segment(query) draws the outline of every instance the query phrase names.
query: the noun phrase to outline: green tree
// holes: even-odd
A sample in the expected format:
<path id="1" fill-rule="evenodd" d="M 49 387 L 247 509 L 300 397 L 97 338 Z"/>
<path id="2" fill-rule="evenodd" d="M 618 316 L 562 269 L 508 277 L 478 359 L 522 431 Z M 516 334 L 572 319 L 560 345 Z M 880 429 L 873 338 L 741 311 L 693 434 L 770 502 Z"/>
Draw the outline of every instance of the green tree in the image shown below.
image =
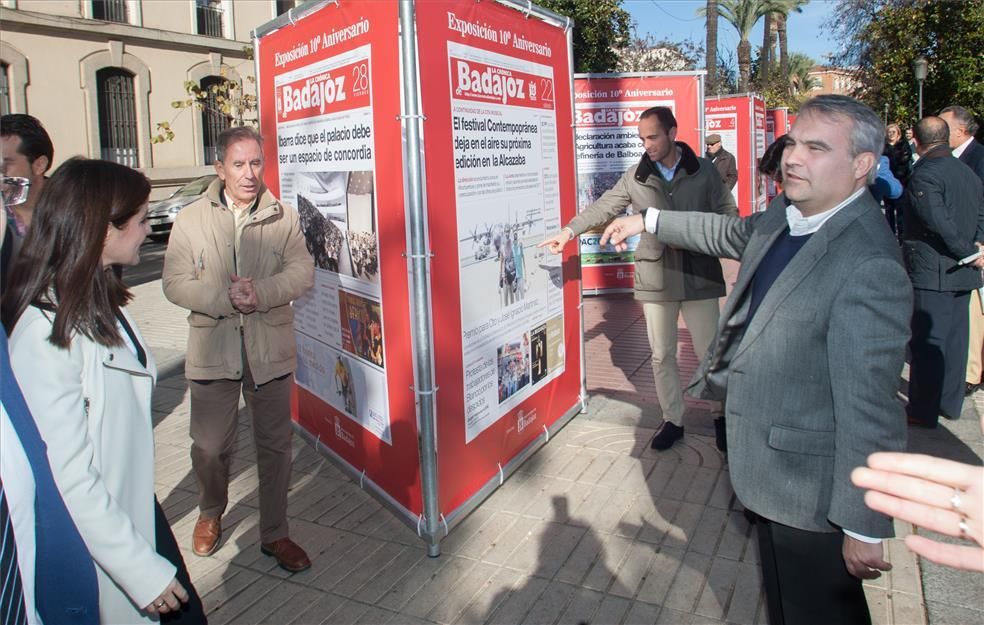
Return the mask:
<path id="1" fill-rule="evenodd" d="M 630 35 L 631 19 L 630 14 L 621 7 L 621 0 L 538 0 L 537 4 L 556 13 L 573 18 L 575 23 L 572 35 L 575 72 L 611 72 L 616 68 L 619 58 L 616 50 L 623 48 L 630 43 Z"/>
<path id="2" fill-rule="evenodd" d="M 787 76 L 788 82 L 793 94 L 805 97 L 812 88 L 818 84 L 818 80 L 814 77 L 810 76 L 809 73 L 816 64 L 812 58 L 802 53 L 794 53 L 788 57 L 788 72 Z"/>
<path id="3" fill-rule="evenodd" d="M 735 51 L 731 50 L 719 50 L 717 56 L 716 68 L 717 78 L 715 87 L 715 91 L 707 90 L 706 92 L 708 96 L 715 95 L 719 96 L 734 93 L 738 93 L 738 77 L 736 55 Z"/>
<path id="4" fill-rule="evenodd" d="M 651 34 L 644 37 L 635 36 L 629 45 L 616 51 L 620 58 L 615 69 L 619 72 L 683 71 L 691 71 L 696 69 L 698 60 L 703 52 L 699 45 L 690 40 L 685 40 L 681 42 L 672 42 L 668 40 L 656 40 Z"/>
<path id="5" fill-rule="evenodd" d="M 718 0 L 717 5 L 718 12 L 738 33 L 740 41 L 737 47 L 738 67 L 738 91 L 743 92 L 749 91 L 752 60 L 751 55 L 752 46 L 749 40 L 751 32 L 755 25 L 762 16 L 773 8 L 773 0 Z M 697 14 L 705 15 L 707 8 L 702 6 Z"/>
<path id="6" fill-rule="evenodd" d="M 879 112 L 888 107 L 888 118 L 908 125 L 917 120 L 918 87 L 912 68 L 912 61 L 922 54 L 929 62 L 929 73 L 924 85 L 924 115 L 933 113 L 950 104 L 959 103 L 980 118 L 984 115 L 984 29 L 984 0 L 964 0 L 959 2 L 914 0 L 840 0 L 830 23 L 845 50 L 833 59 L 838 65 L 857 67 L 856 77 L 861 85 L 855 94 Z"/>
<path id="7" fill-rule="evenodd" d="M 779 84 L 783 84 L 790 73 L 789 64 L 787 21 L 790 12 L 802 12 L 802 6 L 807 4 L 810 0 L 769 0 L 763 3 L 764 13 L 763 43 L 758 60 L 757 83 L 763 91 L 773 84 L 771 77 L 773 71 L 779 71 Z M 778 67 L 777 62 L 776 47 L 778 41 Z"/>
<path id="8" fill-rule="evenodd" d="M 814 60 L 805 54 L 793 53 L 788 59 L 789 74 L 784 77 L 781 73 L 781 67 L 775 67 L 768 80 L 763 82 L 759 73 L 759 63 L 755 64 L 754 76 L 763 97 L 770 107 L 786 107 L 794 111 L 798 109 L 799 105 L 809 97 L 809 92 L 817 81 L 808 74 L 815 65 Z"/>

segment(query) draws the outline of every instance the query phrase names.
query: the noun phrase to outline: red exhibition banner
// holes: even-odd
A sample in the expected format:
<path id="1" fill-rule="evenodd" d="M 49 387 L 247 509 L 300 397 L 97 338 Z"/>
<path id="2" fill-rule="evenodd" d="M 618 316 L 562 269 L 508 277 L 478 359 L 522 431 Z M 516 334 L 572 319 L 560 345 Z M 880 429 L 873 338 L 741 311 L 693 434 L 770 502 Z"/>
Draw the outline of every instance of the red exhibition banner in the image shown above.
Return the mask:
<path id="1" fill-rule="evenodd" d="M 420 2 L 415 5 L 422 109 L 429 242 L 434 253 L 431 278 L 437 408 L 437 438 L 440 510 L 447 514 L 461 507 L 481 488 L 503 474 L 503 468 L 578 403 L 581 380 L 579 299 L 574 249 L 557 258 L 538 249 L 535 244 L 557 230 L 575 214 L 574 163 L 568 42 L 565 30 L 498 3 L 452 0 Z"/>
<path id="2" fill-rule="evenodd" d="M 575 74 L 574 90 L 576 151 L 578 182 L 578 211 L 584 210 L 617 182 L 627 169 L 634 168 L 642 157 L 643 149 L 638 133 L 639 116 L 647 109 L 656 106 L 664 106 L 672 109 L 678 125 L 677 140 L 689 144 L 699 156 L 703 154 L 702 114 L 703 110 L 703 72 L 656 72 L 643 74 Z M 634 282 L 634 252 L 639 236 L 629 238 L 629 249 L 619 253 L 611 246 L 600 247 L 599 243 L 603 225 L 579 236 L 582 288 L 588 294 L 632 290 Z M 646 207 L 628 207 L 637 211 Z"/>
<path id="3" fill-rule="evenodd" d="M 315 287 L 294 304 L 298 360 L 294 416 L 300 427 L 377 485 L 404 508 L 417 516 L 422 508 L 410 330 L 408 310 L 409 290 L 404 256 L 407 246 L 401 137 L 401 92 L 398 2 L 342 2 L 319 9 L 256 40 L 261 131 L 265 138 L 266 183 L 283 201 L 297 207 L 307 246 L 316 262 Z"/>
<path id="4" fill-rule="evenodd" d="M 708 97 L 704 103 L 706 132 L 721 134 L 722 146 L 735 156 L 738 172 L 738 181 L 732 191 L 737 203 L 740 215 L 745 216 L 765 209 L 767 205 L 766 189 L 757 172 L 757 164 L 766 147 L 766 118 L 764 101 L 755 94 Z"/>

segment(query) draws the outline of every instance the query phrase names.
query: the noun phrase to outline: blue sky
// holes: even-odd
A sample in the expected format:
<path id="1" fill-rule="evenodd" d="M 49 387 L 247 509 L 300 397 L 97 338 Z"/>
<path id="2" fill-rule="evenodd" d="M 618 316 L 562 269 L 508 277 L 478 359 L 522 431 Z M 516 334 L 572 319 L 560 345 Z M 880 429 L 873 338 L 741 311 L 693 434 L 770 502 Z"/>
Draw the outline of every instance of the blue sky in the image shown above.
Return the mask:
<path id="1" fill-rule="evenodd" d="M 689 38 L 703 46 L 705 40 L 704 19 L 696 14 L 697 8 L 706 6 L 705 0 L 623 0 L 623 7 L 631 14 L 640 35 L 651 34 L 657 39 L 667 39 L 671 41 L 678 41 Z M 808 55 L 818 62 L 823 62 L 824 55 L 836 52 L 839 43 L 820 27 L 832 13 L 835 4 L 834 0 L 811 0 L 803 9 L 802 13 L 791 13 L 788 22 L 790 52 L 801 52 Z M 720 49 L 736 50 L 738 39 L 736 31 L 723 19 L 719 21 L 718 44 Z M 761 19 L 749 39 L 755 47 L 761 45 L 763 25 Z"/>

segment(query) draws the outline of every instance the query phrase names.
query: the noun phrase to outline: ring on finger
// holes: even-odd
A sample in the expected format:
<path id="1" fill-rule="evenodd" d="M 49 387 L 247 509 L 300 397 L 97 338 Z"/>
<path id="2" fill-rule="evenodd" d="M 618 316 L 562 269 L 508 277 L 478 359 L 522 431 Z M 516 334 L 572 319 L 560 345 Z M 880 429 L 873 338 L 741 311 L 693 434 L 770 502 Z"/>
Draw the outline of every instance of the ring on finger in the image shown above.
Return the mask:
<path id="1" fill-rule="evenodd" d="M 154 604 L 156 606 L 154 607 L 160 608 L 164 607 L 166 605 L 166 601 L 163 599 L 160 600 L 160 601 Z"/>
<path id="2" fill-rule="evenodd" d="M 953 494 L 950 499 L 950 503 L 953 510 L 962 516 L 964 515 L 962 508 L 961 490 L 957 488 L 953 488 Z"/>
<path id="3" fill-rule="evenodd" d="M 969 539 L 969 527 L 965 519 L 961 519 L 958 524 L 958 526 L 960 533 L 960 537 L 964 539 Z"/>

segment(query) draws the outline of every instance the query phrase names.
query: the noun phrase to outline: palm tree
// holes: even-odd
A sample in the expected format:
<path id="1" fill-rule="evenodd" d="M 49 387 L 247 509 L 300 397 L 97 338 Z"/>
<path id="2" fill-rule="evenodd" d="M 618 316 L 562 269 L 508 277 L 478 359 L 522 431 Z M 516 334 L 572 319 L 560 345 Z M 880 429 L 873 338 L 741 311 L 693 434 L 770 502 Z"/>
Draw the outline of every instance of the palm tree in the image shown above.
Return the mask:
<path id="1" fill-rule="evenodd" d="M 756 23 L 767 11 L 772 10 L 772 0 L 718 0 L 717 5 L 718 14 L 734 27 L 740 38 L 737 50 L 739 73 L 739 79 L 738 88 L 739 92 L 747 92 L 749 88 L 749 82 L 751 63 L 751 45 L 749 41 L 749 36 Z M 698 14 L 705 14 L 707 9 L 705 7 L 698 9 Z"/>
<path id="2" fill-rule="evenodd" d="M 706 24 L 706 43 L 705 47 L 706 59 L 707 82 L 706 93 L 717 93 L 717 37 L 718 17 L 717 0 L 707 0 L 707 4 L 705 8 Z"/>
<path id="3" fill-rule="evenodd" d="M 810 0 L 781 0 L 780 4 L 784 6 L 775 11 L 776 26 L 779 42 L 780 66 L 780 71 L 782 76 L 790 76 L 787 30 L 787 20 L 789 13 L 794 11 L 798 13 L 802 13 L 802 6 L 807 4 Z"/>
<path id="4" fill-rule="evenodd" d="M 789 56 L 788 63 L 789 70 L 788 81 L 792 93 L 799 95 L 803 95 L 810 91 L 818 82 L 816 78 L 810 76 L 809 73 L 815 65 L 814 60 L 805 54 L 799 53 L 794 53 Z"/>
<path id="5" fill-rule="evenodd" d="M 771 65 L 774 58 L 775 14 L 775 12 L 769 11 L 764 14 L 763 43 L 759 60 L 759 78 L 761 86 L 764 89 L 768 84 Z"/>

